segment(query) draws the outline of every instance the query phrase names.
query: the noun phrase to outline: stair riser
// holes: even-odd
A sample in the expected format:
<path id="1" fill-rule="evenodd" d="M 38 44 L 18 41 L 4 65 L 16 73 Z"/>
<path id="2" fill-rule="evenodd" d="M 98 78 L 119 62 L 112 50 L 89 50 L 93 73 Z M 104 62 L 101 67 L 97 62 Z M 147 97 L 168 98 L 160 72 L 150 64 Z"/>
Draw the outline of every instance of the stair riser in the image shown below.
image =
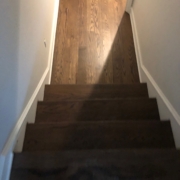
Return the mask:
<path id="1" fill-rule="evenodd" d="M 84 101 L 73 101 L 51 102 L 39 102 L 38 104 L 36 118 L 36 122 L 50 122 L 71 121 L 91 121 L 112 120 L 131 119 L 129 120 L 136 119 L 159 119 L 159 114 L 156 100 L 154 99 L 121 99 L 123 100 L 118 100 Z"/>
<path id="2" fill-rule="evenodd" d="M 131 85 L 57 85 L 46 85 L 45 90 L 44 101 L 51 101 L 70 100 L 78 100 L 83 99 L 81 100 L 88 99 L 100 99 L 117 98 L 136 97 L 148 97 L 147 85 L 145 84 L 133 84 Z"/>
<path id="3" fill-rule="evenodd" d="M 24 151 L 49 151 L 68 150 L 79 149 L 77 150 L 86 149 L 105 149 L 128 148 L 170 148 L 174 147 L 174 143 L 170 125 L 167 121 L 162 123 L 158 122 L 135 122 L 125 123 L 127 122 L 119 123 L 116 122 L 112 123 L 103 123 L 72 123 L 68 125 L 54 124 L 44 124 L 28 125 L 27 128 L 24 146 Z"/>

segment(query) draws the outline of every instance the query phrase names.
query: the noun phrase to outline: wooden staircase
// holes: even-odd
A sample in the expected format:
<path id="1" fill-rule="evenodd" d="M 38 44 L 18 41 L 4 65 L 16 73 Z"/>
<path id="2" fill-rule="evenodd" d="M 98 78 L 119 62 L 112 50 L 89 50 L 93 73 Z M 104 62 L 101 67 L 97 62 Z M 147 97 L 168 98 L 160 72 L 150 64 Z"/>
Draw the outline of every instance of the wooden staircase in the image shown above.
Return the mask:
<path id="1" fill-rule="evenodd" d="M 131 179 L 135 180 L 144 179 L 169 179 L 176 180 L 180 179 L 180 152 L 176 150 L 169 121 L 160 121 L 156 99 L 148 97 L 147 84 L 138 84 L 118 85 L 46 85 L 45 90 L 44 101 L 38 103 L 35 124 L 28 124 L 25 137 L 23 152 L 16 155 L 15 153 L 10 180 L 38 180 L 43 179 L 47 180 L 58 179 L 82 180 L 91 179 L 105 180 L 118 179 Z"/>

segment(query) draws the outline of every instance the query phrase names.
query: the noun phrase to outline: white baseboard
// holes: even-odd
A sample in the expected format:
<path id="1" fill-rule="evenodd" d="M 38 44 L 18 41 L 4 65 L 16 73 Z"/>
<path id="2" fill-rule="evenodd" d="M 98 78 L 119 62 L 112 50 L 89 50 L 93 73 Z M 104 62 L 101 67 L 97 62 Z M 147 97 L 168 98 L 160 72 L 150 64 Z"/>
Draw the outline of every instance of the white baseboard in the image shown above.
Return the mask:
<path id="1" fill-rule="evenodd" d="M 4 169 L 5 156 L 0 156 L 0 180 L 2 180 L 3 169 Z"/>
<path id="2" fill-rule="evenodd" d="M 126 12 L 128 12 L 130 15 L 131 8 L 133 1 L 134 0 L 127 0 L 126 5 L 126 10 L 125 8 Z"/>
<path id="3" fill-rule="evenodd" d="M 12 160 L 13 156 L 12 152 L 13 152 L 15 147 L 15 152 L 21 152 L 23 144 L 25 131 L 26 124 L 27 122 L 32 123 L 33 123 L 35 119 L 35 115 L 36 111 L 37 101 L 42 100 L 43 100 L 44 94 L 44 88 L 45 84 L 49 84 L 51 79 L 52 64 L 53 60 L 54 48 L 56 31 L 58 15 L 59 5 L 60 0 L 56 0 L 55 4 L 55 8 L 53 18 L 51 35 L 50 46 L 49 55 L 48 66 L 42 75 L 42 76 L 33 94 L 29 100 L 21 115 L 11 133 L 0 155 L 0 180 L 8 180 L 9 178 Z"/>
<path id="4" fill-rule="evenodd" d="M 177 149 L 178 148 L 180 148 L 180 116 L 168 99 L 163 92 L 151 75 L 150 73 L 144 65 L 143 62 L 139 40 L 137 30 L 135 18 L 133 10 L 133 8 L 131 8 L 130 15 L 133 33 L 135 48 L 138 66 L 139 73 L 141 82 L 146 82 L 148 85 L 148 89 L 150 96 L 151 97 L 155 97 L 157 98 L 160 115 L 161 119 L 170 119 L 173 131 L 175 141 Z"/>
<path id="5" fill-rule="evenodd" d="M 44 96 L 44 90 L 45 84 L 48 84 L 49 82 L 49 68 L 47 68 L 43 75 L 41 79 L 28 104 L 26 109 L 25 110 L 24 115 L 21 120 L 19 118 L 20 126 L 15 133 L 18 132 L 18 134 L 15 134 L 17 137 L 16 143 L 14 148 L 14 152 L 21 152 L 23 147 L 24 138 L 26 129 L 26 124 L 29 123 L 34 123 L 35 121 L 36 111 L 37 103 L 38 101 L 42 101 Z"/>
<path id="6" fill-rule="evenodd" d="M 37 98 L 41 89 L 42 87 L 43 89 L 44 82 L 48 74 L 49 70 L 49 68 L 47 68 L 42 76 L 42 77 L 35 90 L 29 101 L 26 106 L 17 122 L 10 135 L 7 142 L 6 143 L 1 154 L 1 155 L 5 156 L 11 152 L 13 150 L 16 143 L 17 139 L 19 135 L 19 133 L 24 122 L 25 123 L 28 121 L 24 121 L 27 119 L 27 116 L 29 112 L 32 107 L 32 106 Z M 35 112 L 34 113 L 35 115 Z M 33 120 L 33 117 L 32 118 Z"/>
<path id="7" fill-rule="evenodd" d="M 13 157 L 13 154 L 11 153 L 7 154 L 9 155 L 4 156 L 0 156 L 0 180 L 9 180 L 11 169 Z"/>
<path id="8" fill-rule="evenodd" d="M 57 26 L 58 14 L 59 10 L 60 0 L 56 0 L 55 5 L 56 8 L 54 12 L 54 15 L 52 27 L 52 32 L 51 36 L 52 37 L 51 39 L 50 46 L 49 61 L 49 65 L 48 63 L 49 69 L 49 83 L 51 82 L 52 68 L 53 63 L 54 51 L 55 44 L 56 32 Z"/>

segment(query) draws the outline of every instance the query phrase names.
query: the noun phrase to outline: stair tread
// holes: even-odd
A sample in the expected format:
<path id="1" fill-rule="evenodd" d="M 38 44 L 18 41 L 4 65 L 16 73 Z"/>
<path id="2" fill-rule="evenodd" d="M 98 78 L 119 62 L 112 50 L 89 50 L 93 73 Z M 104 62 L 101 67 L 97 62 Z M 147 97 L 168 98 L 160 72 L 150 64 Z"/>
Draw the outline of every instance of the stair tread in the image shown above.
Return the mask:
<path id="1" fill-rule="evenodd" d="M 142 84 L 138 83 L 136 84 L 123 84 L 117 85 L 113 84 L 89 85 L 46 85 L 45 88 L 44 100 L 47 101 L 70 100 L 83 99 L 99 99 L 110 98 L 129 97 L 148 97 L 147 84 L 143 83 Z"/>
<path id="2" fill-rule="evenodd" d="M 36 122 L 47 122 L 51 121 L 56 122 L 63 120 L 84 121 L 95 120 L 93 119 L 100 120 L 104 120 L 137 119 L 160 119 L 156 99 L 152 98 L 122 98 L 120 99 L 95 100 L 75 100 L 51 102 L 39 102 L 37 108 L 36 118 Z"/>
<path id="3" fill-rule="evenodd" d="M 170 122 L 150 121 L 132 121 L 128 122 L 114 121 L 112 122 L 106 121 L 102 122 L 66 122 L 60 123 L 38 124 L 28 124 L 24 143 L 24 151 L 43 151 L 50 150 L 54 151 L 58 150 L 89 149 L 102 149 L 131 148 L 171 148 L 175 147 L 172 133 L 171 129 Z"/>
<path id="4" fill-rule="evenodd" d="M 20 154 L 15 154 L 14 157 L 13 166 L 11 176 L 13 180 L 19 180 L 23 179 L 30 180 L 49 179 L 47 180 L 58 178 L 63 180 L 72 178 L 76 179 L 80 178 L 76 175 L 81 175 L 82 170 L 92 173 L 101 179 L 109 178 L 124 179 L 122 178 L 131 179 L 180 179 L 180 151 L 175 150 L 171 149 L 127 149 L 123 150 L 91 150 L 76 151 L 54 152 L 24 152 Z"/>
<path id="5" fill-rule="evenodd" d="M 50 85 L 46 86 L 45 91 L 44 102 L 38 102 L 36 117 L 36 124 L 27 124 L 23 150 L 22 154 L 15 154 L 11 174 L 11 180 L 36 180 L 45 179 L 49 180 L 54 179 L 69 179 L 92 178 L 91 174 L 97 179 L 159 179 L 180 179 L 180 151 L 176 150 L 170 123 L 169 121 L 160 121 L 156 98 L 148 98 L 147 84 L 137 84 L 131 85 L 127 85 Z"/>

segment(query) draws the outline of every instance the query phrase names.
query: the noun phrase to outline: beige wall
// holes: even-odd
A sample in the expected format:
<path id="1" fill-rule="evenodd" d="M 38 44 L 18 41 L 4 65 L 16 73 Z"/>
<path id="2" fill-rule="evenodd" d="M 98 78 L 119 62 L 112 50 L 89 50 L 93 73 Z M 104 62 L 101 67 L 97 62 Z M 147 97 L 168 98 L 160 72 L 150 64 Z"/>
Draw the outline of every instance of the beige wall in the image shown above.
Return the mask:
<path id="1" fill-rule="evenodd" d="M 134 28 L 136 32 L 136 40 L 139 42 L 136 42 L 139 46 L 138 52 L 141 63 L 141 71 L 142 81 L 150 82 L 155 87 L 157 95 L 162 99 L 167 107 L 160 107 L 161 111 L 161 116 L 167 118 L 171 118 L 175 137 L 177 146 L 180 146 L 180 84 L 180 13 L 179 9 L 180 5 L 180 0 L 174 0 L 171 1 L 167 0 L 135 0 L 132 9 L 131 14 L 131 18 L 134 24 Z M 158 104 L 162 104 L 160 100 Z M 168 110 L 171 113 L 167 113 Z"/>
<path id="2" fill-rule="evenodd" d="M 48 66 L 49 60 L 50 46 L 53 18 L 55 6 L 55 0 L 32 0 L 28 1 L 24 0 L 15 0 L 9 1 L 5 0 L 1 0 L 0 3 L 0 152 L 1 152 L 10 134 L 22 113 L 27 104 L 32 96 Z M 46 40 L 47 46 L 45 48 L 44 44 L 44 40 Z"/>

